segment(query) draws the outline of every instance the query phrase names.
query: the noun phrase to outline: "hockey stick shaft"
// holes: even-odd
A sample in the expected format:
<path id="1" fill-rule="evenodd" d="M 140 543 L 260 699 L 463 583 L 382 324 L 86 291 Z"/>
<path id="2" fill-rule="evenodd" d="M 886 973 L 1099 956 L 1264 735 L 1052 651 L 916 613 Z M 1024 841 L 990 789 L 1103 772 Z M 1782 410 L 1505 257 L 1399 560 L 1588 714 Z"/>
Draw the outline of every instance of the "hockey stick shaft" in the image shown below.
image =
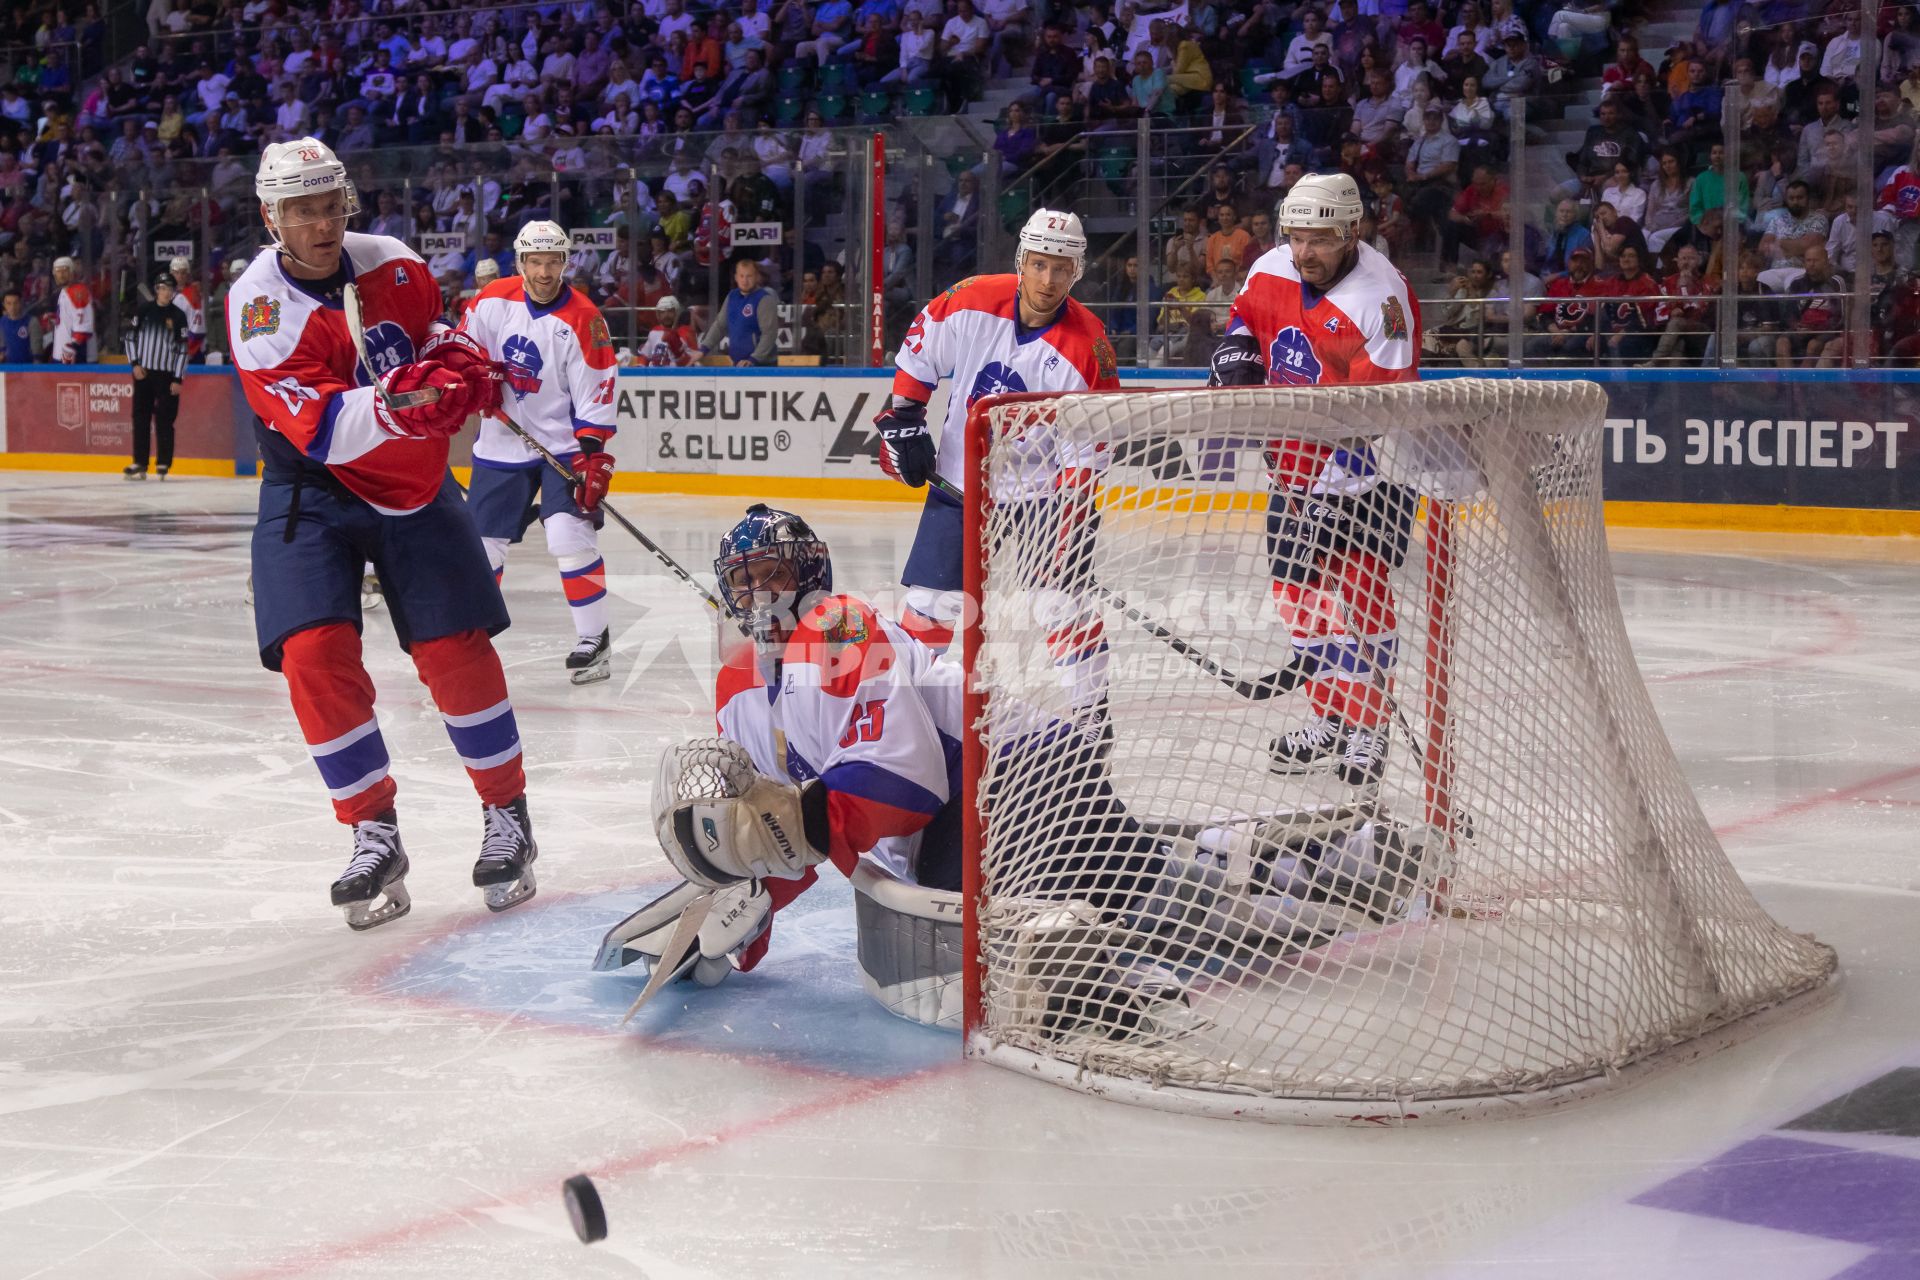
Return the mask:
<path id="1" fill-rule="evenodd" d="M 438 400 L 440 392 L 435 387 L 396 395 L 387 392 L 374 375 L 366 350 L 363 314 L 356 286 L 350 282 L 343 287 L 343 312 L 360 364 L 381 399 L 392 409 L 404 409 Z M 705 603 L 717 613 L 725 612 L 718 598 L 698 581 L 666 551 L 603 499 L 598 507 L 631 535 L 662 564 L 701 596 Z M 571 482 L 578 481 L 574 471 L 502 411 L 496 410 L 494 415 L 557 472 Z"/>
<path id="2" fill-rule="evenodd" d="M 725 612 L 718 598 L 696 579 L 667 552 L 602 498 L 598 508 L 631 535 L 665 567 L 700 595 L 706 604 L 717 612 Z M 557 456 L 501 410 L 494 410 L 493 415 L 533 450 L 556 472 L 572 482 L 578 479 L 573 470 Z"/>
<path id="3" fill-rule="evenodd" d="M 1304 653 L 1287 666 L 1253 678 L 1243 676 L 1223 666 L 1168 628 L 1138 609 L 1118 593 L 1096 581 L 1090 581 L 1089 591 L 1181 656 L 1243 698 L 1254 701 L 1266 700 L 1289 692 L 1311 677 L 1314 665 Z M 951 482 L 936 474 L 929 479 L 931 486 L 963 504 L 966 496 Z"/>
<path id="4" fill-rule="evenodd" d="M 688 904 L 677 920 L 667 943 L 661 954 L 661 962 L 652 969 L 648 982 L 619 1024 L 624 1026 L 670 981 L 686 971 L 699 957 L 697 946 L 698 933 L 710 912 L 715 894 L 705 892 Z M 673 964 L 667 964 L 667 956 L 677 957 Z"/>

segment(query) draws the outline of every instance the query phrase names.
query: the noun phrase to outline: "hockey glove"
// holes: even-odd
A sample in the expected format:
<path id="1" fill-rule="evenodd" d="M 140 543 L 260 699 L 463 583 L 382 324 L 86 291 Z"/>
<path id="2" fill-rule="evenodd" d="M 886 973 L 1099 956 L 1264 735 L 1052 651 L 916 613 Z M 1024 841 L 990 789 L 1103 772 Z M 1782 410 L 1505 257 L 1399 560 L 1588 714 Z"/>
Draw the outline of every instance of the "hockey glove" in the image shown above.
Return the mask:
<path id="1" fill-rule="evenodd" d="M 937 468 L 937 448 L 927 429 L 926 404 L 896 393 L 888 407 L 873 420 L 881 439 L 880 465 L 886 475 L 914 488 L 925 486 Z"/>
<path id="2" fill-rule="evenodd" d="M 420 349 L 419 359 L 436 361 L 461 378 L 474 384 L 481 397 L 476 412 L 489 413 L 498 409 L 503 401 L 504 369 L 501 364 L 491 359 L 483 346 L 464 330 L 440 330 L 429 337 Z"/>
<path id="3" fill-rule="evenodd" d="M 572 460 L 572 467 L 576 479 L 572 491 L 573 500 L 583 513 L 592 514 L 609 490 L 615 467 L 614 456 L 598 448 L 598 443 L 582 439 L 583 451 Z"/>
<path id="4" fill-rule="evenodd" d="M 1260 351 L 1259 343 L 1250 332 L 1240 331 L 1226 335 L 1216 348 L 1212 357 L 1209 387 L 1222 387 L 1261 386 L 1267 382 L 1268 372 Z"/>
<path id="5" fill-rule="evenodd" d="M 393 370 L 382 378 L 374 402 L 376 423 L 384 432 L 397 438 L 440 439 L 457 435 L 482 398 L 473 386 L 435 361 L 419 361 Z M 420 403 L 398 408 L 390 399 L 421 392 L 435 393 Z"/>
<path id="6" fill-rule="evenodd" d="M 744 748 L 724 738 L 692 739 L 663 760 L 655 785 L 653 808 L 656 832 L 671 865 L 690 882 L 718 889 L 749 879 L 795 879 L 827 858 L 831 839 L 826 788 L 815 780 L 799 788 L 758 774 Z"/>

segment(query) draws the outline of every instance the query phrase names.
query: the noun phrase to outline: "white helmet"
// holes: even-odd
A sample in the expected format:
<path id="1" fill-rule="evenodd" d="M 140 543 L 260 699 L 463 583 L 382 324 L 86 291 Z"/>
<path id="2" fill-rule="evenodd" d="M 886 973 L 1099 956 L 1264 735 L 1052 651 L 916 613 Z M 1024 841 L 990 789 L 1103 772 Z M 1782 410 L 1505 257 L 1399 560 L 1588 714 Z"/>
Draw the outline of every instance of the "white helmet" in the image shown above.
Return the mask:
<path id="1" fill-rule="evenodd" d="M 1039 209 L 1032 214 L 1019 234 L 1015 262 L 1016 272 L 1020 269 L 1027 253 L 1032 252 L 1069 257 L 1075 262 L 1074 282 L 1078 281 L 1084 273 L 1087 241 L 1079 216 L 1069 212 Z"/>
<path id="2" fill-rule="evenodd" d="M 169 263 L 169 272 L 184 272 L 191 270 L 191 262 L 186 256 L 174 256 Z"/>
<path id="3" fill-rule="evenodd" d="M 530 253 L 555 252 L 566 255 L 571 253 L 572 246 L 568 232 L 553 221 L 530 221 L 520 229 L 514 240 L 515 263 L 517 271 L 523 271 L 522 258 Z"/>
<path id="4" fill-rule="evenodd" d="M 1363 217 L 1364 207 L 1357 184 L 1352 177 L 1343 173 L 1304 175 L 1284 196 L 1277 211 L 1276 224 L 1283 235 L 1291 228 L 1335 228 L 1350 237 Z"/>
<path id="5" fill-rule="evenodd" d="M 345 214 L 350 218 L 360 210 L 357 193 L 342 163 L 327 145 L 311 136 L 287 142 L 269 144 L 264 151 L 256 177 L 256 195 L 278 224 L 280 203 L 294 197 L 339 190 L 345 194 Z"/>
<path id="6" fill-rule="evenodd" d="M 670 311 L 677 319 L 681 310 L 681 305 L 676 296 L 666 295 L 658 299 L 655 304 L 655 311 Z"/>
<path id="7" fill-rule="evenodd" d="M 74 259 L 69 256 L 62 256 L 54 259 L 51 267 L 55 272 L 64 269 L 71 271 L 75 269 L 76 265 Z"/>
<path id="8" fill-rule="evenodd" d="M 484 256 L 479 259 L 474 268 L 474 275 L 477 282 L 489 281 L 498 278 L 500 271 L 496 259 L 490 256 Z"/>

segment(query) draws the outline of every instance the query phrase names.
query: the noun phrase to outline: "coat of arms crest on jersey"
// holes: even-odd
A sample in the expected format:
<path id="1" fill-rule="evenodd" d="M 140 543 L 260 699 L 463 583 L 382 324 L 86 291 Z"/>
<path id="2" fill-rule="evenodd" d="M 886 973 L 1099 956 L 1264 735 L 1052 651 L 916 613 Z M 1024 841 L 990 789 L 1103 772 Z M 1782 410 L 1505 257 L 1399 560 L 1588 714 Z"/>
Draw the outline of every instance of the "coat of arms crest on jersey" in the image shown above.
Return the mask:
<path id="1" fill-rule="evenodd" d="M 1389 340 L 1405 339 L 1410 335 L 1406 315 L 1399 298 L 1390 296 L 1382 302 L 1382 315 L 1385 338 Z"/>
<path id="2" fill-rule="evenodd" d="M 281 305 L 279 301 L 262 295 L 244 305 L 241 312 L 241 332 L 243 341 L 276 333 L 280 325 Z"/>

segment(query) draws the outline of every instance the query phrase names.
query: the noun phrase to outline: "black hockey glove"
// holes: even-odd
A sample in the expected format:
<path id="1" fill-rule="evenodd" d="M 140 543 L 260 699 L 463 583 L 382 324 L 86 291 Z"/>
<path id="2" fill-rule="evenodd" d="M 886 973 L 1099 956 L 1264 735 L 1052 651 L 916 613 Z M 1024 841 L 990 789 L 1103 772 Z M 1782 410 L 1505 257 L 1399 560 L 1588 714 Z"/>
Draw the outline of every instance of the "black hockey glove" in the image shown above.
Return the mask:
<path id="1" fill-rule="evenodd" d="M 905 396 L 894 395 L 889 406 L 873 420 L 881 440 L 880 466 L 885 474 L 911 487 L 918 488 L 926 485 L 937 468 L 937 451 L 935 443 L 927 429 L 926 405 Z"/>
<path id="2" fill-rule="evenodd" d="M 1216 387 L 1260 386 L 1266 384 L 1268 372 L 1257 341 L 1251 333 L 1243 331 L 1227 335 L 1220 342 L 1212 356 L 1209 386 Z"/>

